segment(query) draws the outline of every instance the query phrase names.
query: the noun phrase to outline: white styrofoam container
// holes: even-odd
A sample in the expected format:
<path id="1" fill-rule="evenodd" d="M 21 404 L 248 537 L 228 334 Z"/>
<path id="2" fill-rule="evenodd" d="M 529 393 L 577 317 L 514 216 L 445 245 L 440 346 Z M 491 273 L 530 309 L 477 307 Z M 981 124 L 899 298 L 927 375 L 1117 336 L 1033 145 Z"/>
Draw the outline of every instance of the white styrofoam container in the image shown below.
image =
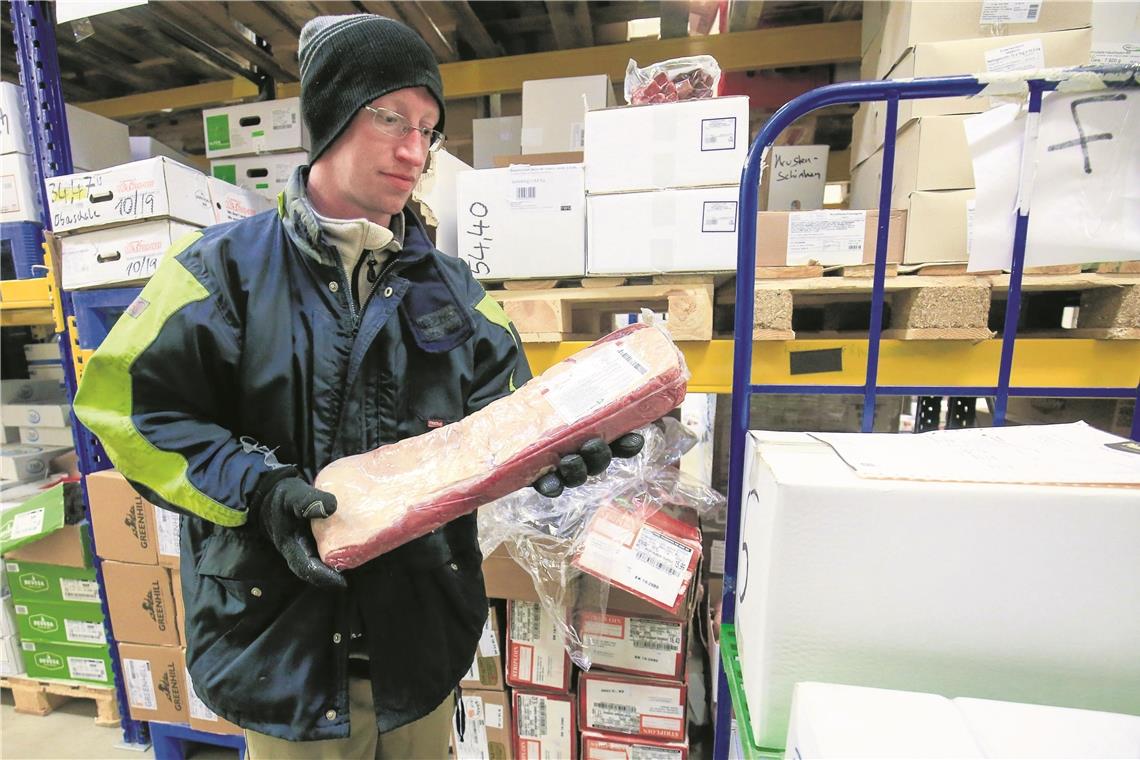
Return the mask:
<path id="1" fill-rule="evenodd" d="M 249 103 L 204 110 L 202 115 L 207 157 L 212 158 L 286 151 L 307 151 L 310 145 L 308 131 L 302 117 L 299 97 Z"/>
<path id="2" fill-rule="evenodd" d="M 79 233 L 61 239 L 62 285 L 67 290 L 107 286 L 149 279 L 157 269 L 165 253 L 172 244 L 198 228 L 193 226 L 167 220 L 158 220 Z"/>
<path id="3" fill-rule="evenodd" d="M 1064 760 L 1070 758 L 1140 758 L 1140 716 L 1040 705 L 965 698 L 952 700 L 985 757 L 1027 760 Z"/>
<path id="4" fill-rule="evenodd" d="M 308 153 L 304 151 L 296 152 L 233 157 L 211 161 L 211 173 L 214 177 L 272 199 L 286 189 L 289 180 L 295 168 L 308 163 Z"/>
<path id="5" fill-rule="evenodd" d="M 24 404 L 4 404 L 0 409 L 4 424 L 9 426 L 28 427 L 64 427 L 70 425 L 71 415 L 71 405 L 66 403 L 26 403 Z"/>
<path id="6" fill-rule="evenodd" d="M 46 182 L 53 230 L 58 233 L 100 228 L 134 222 L 167 218 L 203 227 L 215 223 L 206 175 L 162 156 L 91 172 L 48 178 Z"/>
<path id="7" fill-rule="evenodd" d="M 859 478 L 832 448 L 806 434 L 751 431 L 747 439 L 740 575 L 737 596 L 737 637 L 753 729 L 762 747 L 783 747 L 794 683 L 820 681 L 1140 714 L 1140 569 L 1135 548 L 1140 544 L 1140 500 L 1135 489 L 933 482 Z"/>
<path id="8" fill-rule="evenodd" d="M 30 156 L 22 153 L 8 153 L 0 157 L 0 222 L 6 223 L 27 221 L 40 222 L 39 203 L 33 182 L 34 175 Z"/>

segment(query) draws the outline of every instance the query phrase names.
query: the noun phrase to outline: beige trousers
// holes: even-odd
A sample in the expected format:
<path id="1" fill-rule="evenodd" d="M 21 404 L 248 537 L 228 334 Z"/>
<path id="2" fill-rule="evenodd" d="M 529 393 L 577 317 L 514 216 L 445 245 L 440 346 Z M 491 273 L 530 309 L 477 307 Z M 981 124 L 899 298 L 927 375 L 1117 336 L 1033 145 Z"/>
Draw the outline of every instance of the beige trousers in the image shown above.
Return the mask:
<path id="1" fill-rule="evenodd" d="M 316 741 L 292 742 L 250 731 L 244 731 L 248 760 L 445 760 L 448 756 L 451 731 L 450 727 L 454 709 L 454 695 L 450 695 L 440 706 L 426 716 L 412 723 L 383 734 L 377 733 L 370 681 L 351 677 L 349 685 L 351 732 L 348 738 Z"/>

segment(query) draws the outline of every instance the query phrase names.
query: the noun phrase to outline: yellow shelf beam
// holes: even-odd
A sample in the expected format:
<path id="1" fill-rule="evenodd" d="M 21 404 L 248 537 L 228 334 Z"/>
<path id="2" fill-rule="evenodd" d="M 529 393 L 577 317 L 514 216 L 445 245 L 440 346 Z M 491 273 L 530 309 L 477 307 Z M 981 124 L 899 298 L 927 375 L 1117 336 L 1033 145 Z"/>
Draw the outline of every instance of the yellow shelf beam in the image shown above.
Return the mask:
<path id="1" fill-rule="evenodd" d="M 53 305 L 47 277 L 32 279 L 0 281 L 0 325 L 5 327 L 18 326 L 54 325 Z"/>
<path id="2" fill-rule="evenodd" d="M 715 35 L 656 40 L 641 40 L 618 44 L 441 64 L 440 69 L 447 99 L 460 99 L 521 90 L 523 80 L 607 73 L 616 82 L 622 80 L 630 58 L 644 63 L 685 56 L 705 54 L 714 56 L 724 72 L 858 61 L 860 57 L 860 21 L 849 21 L 764 29 Z M 128 119 L 153 113 L 210 107 L 257 96 L 256 86 L 244 79 L 227 80 L 77 104 L 82 108 L 112 119 Z M 298 96 L 301 86 L 294 82 L 277 84 L 278 98 Z"/>
<path id="3" fill-rule="evenodd" d="M 1135 387 L 1140 379 L 1140 341 L 1023 338 L 1016 343 L 1011 385 L 1027 387 Z M 1002 341 L 926 341 L 882 340 L 880 350 L 879 385 L 988 386 L 996 384 Z M 861 386 L 865 379 L 867 341 L 853 340 L 807 340 L 754 342 L 753 377 L 754 383 L 812 385 L 828 384 Z M 689 388 L 695 392 L 729 393 L 731 389 L 733 341 L 715 340 L 705 343 L 680 343 L 692 375 Z M 842 371 L 793 376 L 790 371 L 790 357 L 793 352 L 838 348 L 842 351 Z M 525 343 L 525 351 L 535 374 L 589 345 L 587 341 L 547 344 Z"/>

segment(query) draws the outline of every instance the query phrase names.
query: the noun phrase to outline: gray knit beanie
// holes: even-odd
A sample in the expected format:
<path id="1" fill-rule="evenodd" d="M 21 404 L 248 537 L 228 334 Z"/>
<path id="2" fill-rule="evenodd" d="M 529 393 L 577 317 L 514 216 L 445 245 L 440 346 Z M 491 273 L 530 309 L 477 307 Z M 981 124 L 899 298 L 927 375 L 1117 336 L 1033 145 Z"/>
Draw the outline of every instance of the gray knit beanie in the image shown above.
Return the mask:
<path id="1" fill-rule="evenodd" d="M 304 25 L 299 38 L 299 57 L 301 80 L 301 110 L 311 136 L 310 164 L 332 144 L 362 107 L 381 96 L 400 89 L 424 86 L 439 104 L 440 119 L 435 128 L 442 132 L 445 108 L 442 84 L 436 60 L 429 47 L 417 33 L 399 21 L 371 14 L 315 17 Z"/>

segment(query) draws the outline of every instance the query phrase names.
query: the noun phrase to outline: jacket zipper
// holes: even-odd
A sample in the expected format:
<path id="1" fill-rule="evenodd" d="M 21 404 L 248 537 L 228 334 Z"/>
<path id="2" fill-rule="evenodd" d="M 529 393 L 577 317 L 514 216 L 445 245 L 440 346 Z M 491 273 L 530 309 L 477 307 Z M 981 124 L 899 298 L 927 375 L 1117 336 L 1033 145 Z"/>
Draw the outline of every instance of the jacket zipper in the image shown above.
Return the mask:
<path id="1" fill-rule="evenodd" d="M 379 286 L 383 281 L 384 277 L 388 274 L 397 262 L 397 256 L 394 252 L 390 254 L 390 259 L 382 268 L 376 279 L 372 284 L 365 298 L 361 303 L 360 311 L 362 315 L 369 301 Z"/>

